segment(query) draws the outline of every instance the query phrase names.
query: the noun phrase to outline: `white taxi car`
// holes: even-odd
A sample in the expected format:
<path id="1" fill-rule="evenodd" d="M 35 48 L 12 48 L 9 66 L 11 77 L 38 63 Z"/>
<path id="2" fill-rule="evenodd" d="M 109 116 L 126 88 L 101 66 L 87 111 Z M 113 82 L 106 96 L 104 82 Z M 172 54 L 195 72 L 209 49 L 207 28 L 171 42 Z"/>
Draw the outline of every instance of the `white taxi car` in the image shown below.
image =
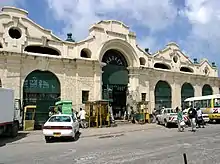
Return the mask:
<path id="1" fill-rule="evenodd" d="M 43 128 L 43 134 L 45 137 L 46 142 L 50 142 L 52 138 L 59 137 L 70 137 L 74 139 L 75 139 L 77 133 L 79 133 L 79 122 L 78 122 L 76 117 L 71 115 L 65 114 L 58 114 L 50 117 L 44 125 Z"/>

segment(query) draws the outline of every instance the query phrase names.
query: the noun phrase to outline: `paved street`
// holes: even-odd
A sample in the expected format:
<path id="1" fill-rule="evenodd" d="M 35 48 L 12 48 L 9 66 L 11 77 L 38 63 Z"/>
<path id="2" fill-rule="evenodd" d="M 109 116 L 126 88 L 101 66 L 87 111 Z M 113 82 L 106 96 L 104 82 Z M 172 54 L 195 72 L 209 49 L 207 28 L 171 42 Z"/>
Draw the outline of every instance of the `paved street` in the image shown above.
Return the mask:
<path id="1" fill-rule="evenodd" d="M 122 130 L 121 134 L 118 130 L 117 134 L 112 134 L 100 136 L 82 137 L 77 141 L 73 142 L 57 142 L 46 144 L 43 139 L 42 135 L 38 134 L 27 135 L 26 140 L 16 141 L 11 143 L 9 142 L 0 147 L 0 164 L 22 164 L 26 163 L 30 164 L 34 163 L 39 164 L 65 163 L 72 164 L 70 163 L 83 164 L 112 164 L 116 163 L 121 164 L 130 164 L 134 163 L 143 164 L 147 163 L 152 164 L 183 164 L 183 153 L 187 153 L 188 163 L 191 164 L 219 164 L 220 158 L 219 154 L 220 150 L 219 144 L 220 142 L 220 125 L 209 125 L 204 129 L 200 129 L 194 133 L 187 130 L 183 133 L 178 133 L 176 128 L 171 129 L 167 129 L 161 126 L 154 126 L 156 127 L 143 130 L 126 132 Z M 34 137 L 35 141 L 31 141 Z"/>

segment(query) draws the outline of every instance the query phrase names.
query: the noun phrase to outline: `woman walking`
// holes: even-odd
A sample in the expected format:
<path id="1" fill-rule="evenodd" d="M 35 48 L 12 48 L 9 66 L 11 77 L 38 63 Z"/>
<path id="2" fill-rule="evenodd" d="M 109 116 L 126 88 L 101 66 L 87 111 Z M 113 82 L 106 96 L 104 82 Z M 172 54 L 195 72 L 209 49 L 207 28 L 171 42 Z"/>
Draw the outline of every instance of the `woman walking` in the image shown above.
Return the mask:
<path id="1" fill-rule="evenodd" d="M 183 113 L 178 107 L 176 108 L 177 116 L 178 130 L 179 132 L 183 132 L 184 130 L 185 123 L 183 119 Z"/>

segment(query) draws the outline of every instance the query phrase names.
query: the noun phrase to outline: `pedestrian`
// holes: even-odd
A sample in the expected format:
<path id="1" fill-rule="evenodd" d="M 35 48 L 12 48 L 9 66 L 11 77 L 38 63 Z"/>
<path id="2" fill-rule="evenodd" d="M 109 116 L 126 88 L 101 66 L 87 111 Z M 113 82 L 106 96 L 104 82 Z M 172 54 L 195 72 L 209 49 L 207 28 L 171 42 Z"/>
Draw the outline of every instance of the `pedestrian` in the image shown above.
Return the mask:
<path id="1" fill-rule="evenodd" d="M 155 123 L 156 121 L 156 119 L 157 111 L 155 107 L 152 113 L 153 119 L 153 121 L 151 122 Z"/>
<path id="2" fill-rule="evenodd" d="M 112 123 L 114 123 L 115 122 L 113 112 L 112 105 L 113 104 L 109 103 L 108 108 L 110 114 L 111 122 Z"/>
<path id="3" fill-rule="evenodd" d="M 86 128 L 86 126 L 85 123 L 86 125 L 85 118 L 86 120 L 85 116 L 86 118 L 86 113 L 84 109 L 80 108 L 79 115 L 78 116 L 80 119 L 81 126 L 82 128 Z"/>
<path id="4" fill-rule="evenodd" d="M 195 123 L 197 115 L 197 110 L 196 112 L 195 107 L 194 109 L 192 105 L 191 105 L 189 110 L 188 113 L 188 114 L 190 121 L 192 129 L 192 132 L 195 132 L 196 130 L 196 123 Z"/>
<path id="5" fill-rule="evenodd" d="M 198 107 L 197 110 L 197 122 L 198 128 L 200 128 L 202 124 L 202 128 L 204 128 L 204 121 L 202 115 L 202 111 L 200 107 Z"/>
<path id="6" fill-rule="evenodd" d="M 182 110 L 177 107 L 176 109 L 177 115 L 178 130 L 179 132 L 183 132 L 184 130 L 185 123 L 183 119 L 183 112 L 181 111 Z"/>
<path id="7" fill-rule="evenodd" d="M 134 110 L 132 105 L 131 108 L 131 122 L 134 123 L 135 123 L 135 116 L 134 118 L 135 115 Z"/>

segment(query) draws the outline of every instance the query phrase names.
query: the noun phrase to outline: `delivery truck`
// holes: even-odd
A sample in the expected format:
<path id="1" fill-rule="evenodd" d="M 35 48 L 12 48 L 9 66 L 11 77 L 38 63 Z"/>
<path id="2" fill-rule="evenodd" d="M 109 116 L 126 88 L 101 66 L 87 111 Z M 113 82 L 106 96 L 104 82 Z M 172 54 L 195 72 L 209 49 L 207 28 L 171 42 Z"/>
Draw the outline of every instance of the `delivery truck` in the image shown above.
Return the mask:
<path id="1" fill-rule="evenodd" d="M 0 136 L 3 135 L 11 136 L 12 137 L 16 137 L 18 134 L 19 127 L 20 127 L 22 122 L 21 105 L 20 100 L 14 98 L 14 90 L 10 89 L 0 88 Z"/>

